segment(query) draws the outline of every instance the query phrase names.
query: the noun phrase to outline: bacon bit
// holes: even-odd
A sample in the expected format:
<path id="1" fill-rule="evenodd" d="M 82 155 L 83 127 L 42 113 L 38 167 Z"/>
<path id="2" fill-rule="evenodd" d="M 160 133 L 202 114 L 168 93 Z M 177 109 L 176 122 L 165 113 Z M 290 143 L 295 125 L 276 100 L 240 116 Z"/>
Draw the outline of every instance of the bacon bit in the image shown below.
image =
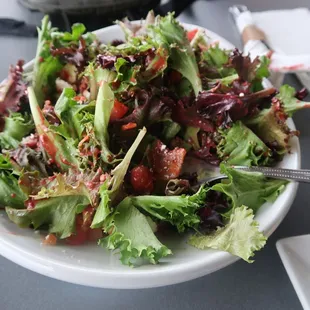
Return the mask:
<path id="1" fill-rule="evenodd" d="M 53 234 L 48 234 L 45 238 L 43 242 L 44 246 L 45 245 L 53 246 L 56 245 L 57 241 L 57 237 Z"/>
<path id="2" fill-rule="evenodd" d="M 131 83 L 136 83 L 138 81 L 133 77 L 131 77 L 130 80 Z"/>
<path id="3" fill-rule="evenodd" d="M 191 30 L 187 32 L 187 37 L 189 41 L 193 41 L 192 40 L 195 36 L 198 31 L 197 27 L 196 29 Z"/>
<path id="4" fill-rule="evenodd" d="M 89 135 L 87 135 L 79 142 L 78 147 L 79 148 L 81 148 L 84 143 L 89 141 L 90 139 Z"/>
<path id="5" fill-rule="evenodd" d="M 98 158 L 100 154 L 100 152 L 101 152 L 99 148 L 95 147 L 93 151 L 93 154 L 95 158 Z"/>
<path id="6" fill-rule="evenodd" d="M 177 147 L 170 151 L 160 140 L 157 140 L 154 145 L 149 154 L 149 160 L 153 169 L 155 177 L 160 180 L 169 180 L 175 178 L 177 178 L 180 174 L 186 153 L 186 149 Z"/>
<path id="7" fill-rule="evenodd" d="M 44 58 L 43 57 L 39 57 L 39 63 L 40 63 L 44 62 Z"/>
<path id="8" fill-rule="evenodd" d="M 137 124 L 132 122 L 129 123 L 124 125 L 122 125 L 121 129 L 124 131 L 136 128 L 137 126 Z"/>
<path id="9" fill-rule="evenodd" d="M 69 166 L 74 167 L 74 165 L 66 159 L 62 157 L 60 159 L 63 164 L 64 162 L 64 164 Z"/>
<path id="10" fill-rule="evenodd" d="M 29 199 L 25 201 L 25 205 L 27 209 L 27 210 L 31 210 L 34 209 L 37 202 L 37 201 L 32 198 L 29 198 Z"/>
<path id="11" fill-rule="evenodd" d="M 56 114 L 54 109 L 55 109 L 50 100 L 46 100 L 43 108 L 42 111 L 43 114 L 50 124 L 59 124 L 60 122 Z"/>
<path id="12" fill-rule="evenodd" d="M 104 183 L 107 179 L 109 176 L 109 174 L 107 173 L 103 173 L 105 174 L 100 175 L 100 183 Z"/>
<path id="13" fill-rule="evenodd" d="M 10 197 L 11 196 L 13 198 L 17 197 L 16 196 L 16 193 L 11 193 Z"/>
<path id="14" fill-rule="evenodd" d="M 72 99 L 80 104 L 84 103 L 87 99 L 85 96 L 81 95 L 78 95 L 76 96 Z"/>
<path id="15" fill-rule="evenodd" d="M 30 136 L 23 138 L 22 142 L 21 143 L 27 147 L 31 148 L 32 149 L 36 149 L 38 147 L 39 137 L 37 134 L 31 134 Z"/>

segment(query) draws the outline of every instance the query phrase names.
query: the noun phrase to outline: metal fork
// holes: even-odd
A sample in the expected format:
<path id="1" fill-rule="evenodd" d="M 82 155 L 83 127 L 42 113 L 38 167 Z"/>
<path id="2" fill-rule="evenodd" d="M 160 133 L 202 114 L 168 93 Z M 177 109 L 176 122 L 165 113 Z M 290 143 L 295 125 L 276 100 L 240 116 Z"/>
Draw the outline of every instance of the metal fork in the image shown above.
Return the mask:
<path id="1" fill-rule="evenodd" d="M 255 167 L 237 166 L 233 166 L 233 168 L 249 172 L 260 172 L 265 176 L 271 178 L 278 179 L 282 179 L 306 183 L 310 183 L 310 170 L 302 169 L 286 169 L 282 168 L 264 167 Z M 214 173 L 210 176 L 204 177 L 198 180 L 200 184 L 205 183 L 212 183 L 219 180 L 227 178 L 227 176 L 218 172 L 219 173 Z"/>

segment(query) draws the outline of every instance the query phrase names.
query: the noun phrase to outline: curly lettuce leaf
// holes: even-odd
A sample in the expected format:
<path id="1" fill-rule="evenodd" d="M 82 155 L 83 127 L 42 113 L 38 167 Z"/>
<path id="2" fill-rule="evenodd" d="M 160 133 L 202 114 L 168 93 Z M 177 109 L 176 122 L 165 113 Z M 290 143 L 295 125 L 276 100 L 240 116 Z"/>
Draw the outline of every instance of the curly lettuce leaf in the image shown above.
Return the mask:
<path id="1" fill-rule="evenodd" d="M 38 135 L 40 136 L 40 140 L 42 145 L 46 152 L 50 157 L 59 167 L 65 171 L 69 169 L 69 167 L 79 167 L 79 162 L 76 156 L 77 151 L 74 147 L 72 143 L 72 139 L 68 139 L 66 140 L 51 129 L 40 108 L 37 101 L 34 91 L 33 87 L 28 87 L 28 92 L 30 107 L 31 111 Z"/>
<path id="2" fill-rule="evenodd" d="M 172 254 L 171 250 L 166 247 L 157 239 L 152 230 L 152 226 L 149 219 L 135 208 L 133 205 L 119 204 L 113 215 L 106 220 L 105 227 L 105 231 L 110 233 L 107 237 L 100 240 L 99 244 L 106 247 L 111 250 L 119 249 L 121 255 L 120 259 L 123 264 L 132 266 L 134 262 L 138 257 L 149 261 L 150 263 L 155 264 L 163 257 Z"/>
<path id="3" fill-rule="evenodd" d="M 268 162 L 271 155 L 271 150 L 266 146 L 262 140 L 258 137 L 246 126 L 240 121 L 238 121 L 232 125 L 232 127 L 220 131 L 222 135 L 222 139 L 217 147 L 217 152 L 219 157 L 227 163 L 231 165 L 251 166 L 254 165 L 266 165 Z"/>
<path id="4" fill-rule="evenodd" d="M 288 85 L 282 85 L 279 90 L 279 94 L 276 97 L 282 102 L 284 110 L 290 117 L 297 111 L 302 109 L 309 108 L 310 108 L 310 102 L 301 101 L 295 97 L 296 91 L 294 88 Z"/>
<path id="5" fill-rule="evenodd" d="M 156 23 L 153 27 L 149 28 L 154 30 L 150 32 L 151 37 L 153 36 L 154 42 L 161 42 L 162 46 L 169 47 L 169 60 L 172 62 L 168 65 L 173 69 L 179 72 L 186 78 L 191 82 L 193 88 L 196 95 L 202 90 L 201 81 L 199 75 L 198 67 L 195 56 L 194 52 L 187 38 L 186 33 L 183 27 L 178 23 L 171 13 L 164 17 L 159 17 L 156 21 Z"/>
<path id="6" fill-rule="evenodd" d="M 243 205 L 245 205 L 252 209 L 254 213 L 266 202 L 273 202 L 284 189 L 288 181 L 284 180 L 268 179 L 262 173 L 256 172 L 249 172 L 238 170 L 222 164 L 220 172 L 228 176 L 228 180 L 224 180 L 220 183 L 215 184 L 211 189 L 223 193 L 231 200 L 232 206 L 232 210 Z M 232 211 L 228 211 L 229 214 Z"/>
<path id="7" fill-rule="evenodd" d="M 207 235 L 196 234 L 189 238 L 189 244 L 190 244 L 200 249 L 206 249 L 210 248 L 228 252 L 243 259 L 249 263 L 253 262 L 251 258 L 254 254 L 255 251 L 259 251 L 265 245 L 267 238 L 258 229 L 259 225 L 258 222 L 254 221 L 254 215 L 252 210 L 242 205 L 239 207 L 234 209 L 228 221 L 224 227 L 219 227 L 216 231 L 211 234 Z"/>
<path id="8" fill-rule="evenodd" d="M 200 222 L 200 218 L 197 214 L 197 210 L 205 204 L 206 194 L 208 190 L 201 186 L 197 193 L 193 194 L 192 196 L 188 195 L 174 196 L 161 196 L 147 195 L 125 198 L 120 204 L 128 207 L 132 205 L 141 210 L 143 210 L 152 216 L 160 220 L 169 222 L 177 228 L 179 232 L 184 232 L 186 228 L 196 228 Z"/>
<path id="9" fill-rule="evenodd" d="M 17 148 L 19 144 L 23 137 L 28 135 L 34 128 L 33 122 L 28 114 L 23 115 L 20 113 L 11 113 L 10 116 L 5 119 L 5 126 L 3 132 L 0 133 L 0 145 L 2 149 L 8 149 Z"/>

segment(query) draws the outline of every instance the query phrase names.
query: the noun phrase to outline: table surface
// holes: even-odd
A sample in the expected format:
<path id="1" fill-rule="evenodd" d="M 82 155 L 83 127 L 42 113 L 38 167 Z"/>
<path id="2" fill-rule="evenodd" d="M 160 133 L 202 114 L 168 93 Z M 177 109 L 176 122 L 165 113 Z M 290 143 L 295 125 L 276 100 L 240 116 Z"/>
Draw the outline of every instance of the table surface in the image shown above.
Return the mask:
<path id="1" fill-rule="evenodd" d="M 0 309 L 5 310 L 43 309 L 50 310 L 73 309 L 77 310 L 92 309 L 125 309 L 129 310 L 188 309 L 253 309 L 265 310 L 288 309 L 302 309 L 301 305 L 286 273 L 275 247 L 275 242 L 284 237 L 309 233 L 309 225 L 306 217 L 310 218 L 310 210 L 308 204 L 307 184 L 300 184 L 297 196 L 286 218 L 269 240 L 264 250 L 256 255 L 254 264 L 250 264 L 240 261 L 217 272 L 195 280 L 181 284 L 160 288 L 140 290 L 118 290 L 91 288 L 67 283 L 48 278 L 25 269 L 11 262 L 0 256 Z M 197 1 L 179 17 L 181 21 L 200 25 L 218 33 L 236 45 L 240 47 L 240 40 L 228 15 L 228 7 L 237 2 L 232 1 Z M 0 80 L 6 76 L 8 65 L 21 57 L 27 61 L 31 59 L 35 53 L 36 45 L 36 39 L 9 37 L 1 37 L 0 62 Z M 298 113 L 294 118 L 297 127 L 301 132 L 300 141 L 302 148 L 302 167 L 310 169 L 310 132 L 308 128 L 310 110 L 303 113 Z M 272 0 L 243 0 L 244 4 L 254 11 L 270 9 L 293 8 L 299 6 L 310 7 L 309 0 L 284 0 L 280 1 Z M 42 15 L 38 13 L 32 13 L 18 6 L 15 0 L 7 1 L 1 8 L 0 17 L 11 17 L 24 20 L 30 23 L 39 24 Z M 286 78 L 286 82 L 296 87 L 300 87 L 295 78 L 290 76 Z"/>

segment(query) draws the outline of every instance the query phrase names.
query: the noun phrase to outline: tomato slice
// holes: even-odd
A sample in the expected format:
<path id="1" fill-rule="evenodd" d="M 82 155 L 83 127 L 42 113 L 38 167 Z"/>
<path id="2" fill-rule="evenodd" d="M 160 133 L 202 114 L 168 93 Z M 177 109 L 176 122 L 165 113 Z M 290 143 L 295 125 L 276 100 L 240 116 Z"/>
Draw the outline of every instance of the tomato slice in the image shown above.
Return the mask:
<path id="1" fill-rule="evenodd" d="M 143 165 L 139 165 L 131 170 L 130 177 L 131 184 L 135 192 L 139 193 L 140 194 L 148 194 L 152 192 L 154 187 L 153 182 L 153 175 L 149 168 Z"/>
<path id="2" fill-rule="evenodd" d="M 122 103 L 115 99 L 114 101 L 114 105 L 112 110 L 111 113 L 110 117 L 110 121 L 114 121 L 120 119 L 127 113 L 128 109 L 128 107 Z"/>
<path id="3" fill-rule="evenodd" d="M 191 30 L 187 32 L 187 37 L 189 41 L 193 41 L 192 40 L 198 31 L 197 27 L 196 29 Z"/>
<path id="4" fill-rule="evenodd" d="M 78 214 L 76 217 L 76 232 L 66 239 L 66 243 L 70 245 L 75 246 L 80 245 L 86 242 L 88 237 L 88 230 L 86 230 L 83 226 L 83 218 L 82 214 Z"/>
<path id="5" fill-rule="evenodd" d="M 184 148 L 176 147 L 172 150 L 169 150 L 159 139 L 154 144 L 152 148 L 149 153 L 149 160 L 154 173 L 155 178 L 159 180 L 168 180 L 176 178 L 180 175 L 186 153 L 186 151 Z"/>

